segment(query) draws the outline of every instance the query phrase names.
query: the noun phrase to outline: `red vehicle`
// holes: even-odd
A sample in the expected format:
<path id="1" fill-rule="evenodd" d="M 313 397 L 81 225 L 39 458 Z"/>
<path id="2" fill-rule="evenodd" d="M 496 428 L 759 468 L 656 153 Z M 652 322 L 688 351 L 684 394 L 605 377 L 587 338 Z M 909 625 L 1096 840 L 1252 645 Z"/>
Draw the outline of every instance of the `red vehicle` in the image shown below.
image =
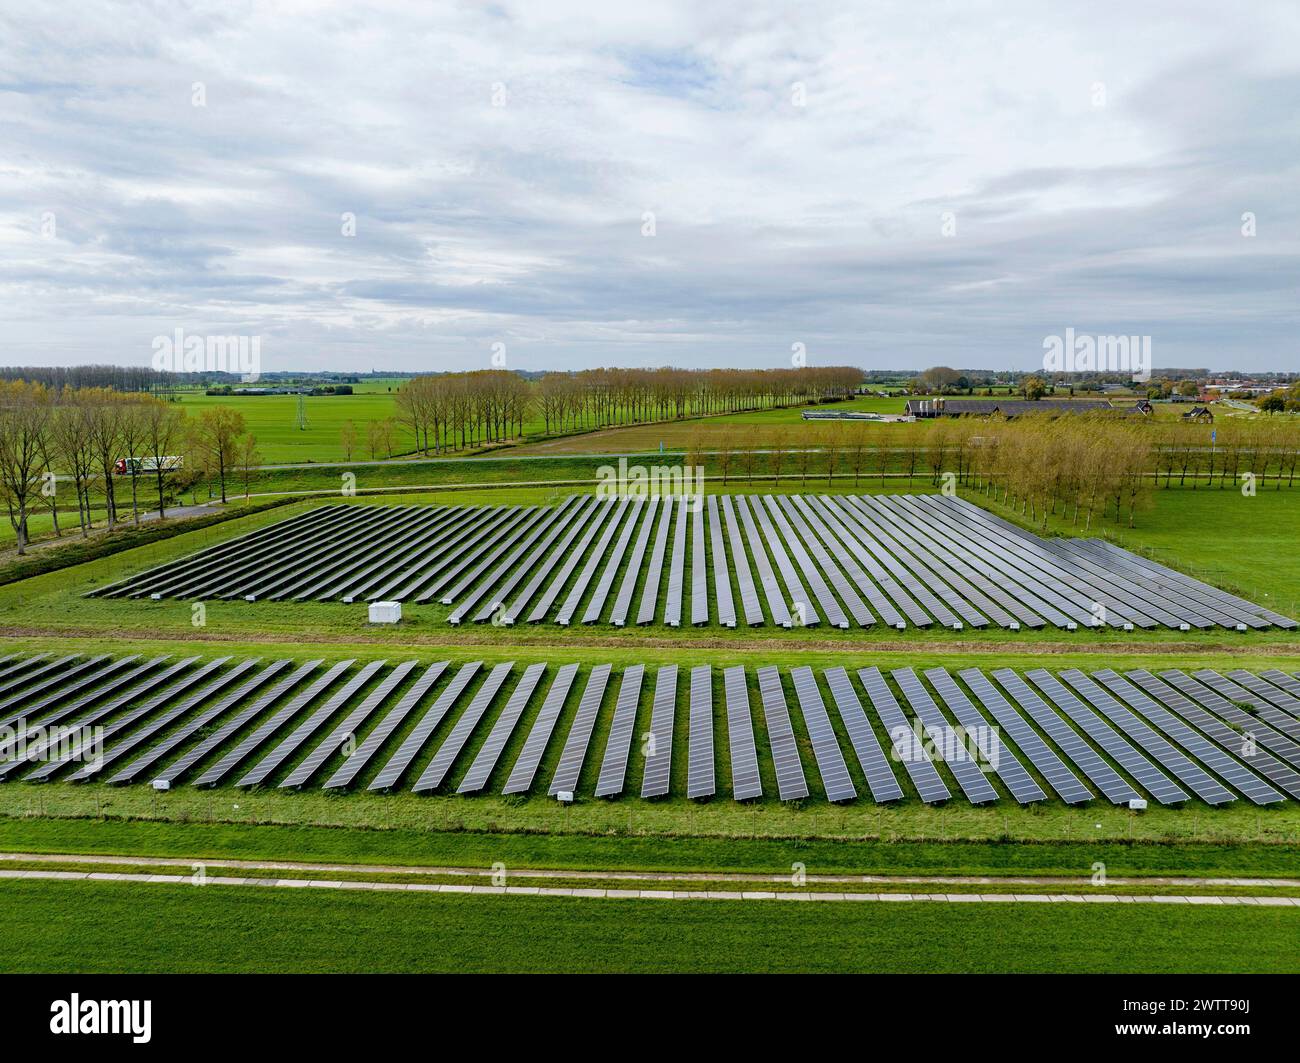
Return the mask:
<path id="1" fill-rule="evenodd" d="M 117 475 L 137 475 L 156 472 L 161 467 L 163 471 L 174 471 L 182 468 L 183 460 L 182 456 L 164 456 L 160 459 L 152 457 L 137 458 L 137 457 L 117 459 L 114 468 Z"/>

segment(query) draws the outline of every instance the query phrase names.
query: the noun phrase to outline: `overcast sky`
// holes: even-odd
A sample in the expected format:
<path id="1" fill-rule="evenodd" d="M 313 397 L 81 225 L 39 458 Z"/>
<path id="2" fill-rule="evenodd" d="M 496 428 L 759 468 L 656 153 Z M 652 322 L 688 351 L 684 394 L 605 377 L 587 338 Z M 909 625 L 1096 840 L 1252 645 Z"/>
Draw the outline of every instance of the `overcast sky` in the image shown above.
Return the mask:
<path id="1" fill-rule="evenodd" d="M 1300 4 L 1286 2 L 845 4 L 563 2 L 482 4 L 49 3 L 0 0 L 0 356 L 5 364 L 150 363 L 153 337 L 174 331 L 262 336 L 262 369 L 485 368 L 499 342 L 511 367 L 787 365 L 798 342 L 812 364 L 1034 368 L 1042 364 L 1044 337 L 1065 332 L 1151 335 L 1156 366 L 1300 369 Z"/>

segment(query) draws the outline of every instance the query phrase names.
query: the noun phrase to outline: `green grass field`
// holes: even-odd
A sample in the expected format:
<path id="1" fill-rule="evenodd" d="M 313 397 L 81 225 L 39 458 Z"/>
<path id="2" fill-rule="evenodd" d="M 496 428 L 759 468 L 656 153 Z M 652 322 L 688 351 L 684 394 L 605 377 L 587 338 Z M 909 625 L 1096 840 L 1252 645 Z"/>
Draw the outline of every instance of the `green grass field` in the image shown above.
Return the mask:
<path id="1" fill-rule="evenodd" d="M 0 883 L 0 899 L 8 917 L 0 923 L 0 949 L 10 972 L 493 972 L 1107 972 L 1293 972 L 1300 969 L 1294 939 L 1300 928 L 1300 910 L 1143 906 L 943 904 L 781 904 L 777 902 L 674 902 L 369 894 L 335 891 L 26 881 Z"/>
<path id="2" fill-rule="evenodd" d="M 368 422 L 397 416 L 393 397 L 402 381 L 392 380 L 354 386 L 356 393 L 342 396 L 309 396 L 305 398 L 306 430 L 298 428 L 298 397 L 289 395 L 247 396 L 208 396 L 200 391 L 180 392 L 176 395 L 180 407 L 192 417 L 215 405 L 227 406 L 243 414 L 248 430 L 255 434 L 264 463 L 277 463 L 346 460 L 340 437 L 343 422 L 351 420 L 357 428 L 357 446 L 352 456 L 354 460 L 370 459 L 366 433 Z M 410 450 L 413 444 L 409 431 L 399 425 L 395 433 L 395 448 L 398 453 Z"/>
<path id="3" fill-rule="evenodd" d="M 510 898 L 508 923 L 493 906 L 504 899 L 215 887 L 204 889 L 29 881 L 0 883 L 13 929 L 55 906 L 99 913 L 95 922 L 42 920 L 39 935 L 0 930 L 9 970 L 78 969 L 97 963 L 135 970 L 480 970 L 1278 970 L 1294 968 L 1296 916 L 1289 911 L 1135 906 L 779 905 L 675 902 L 669 907 Z M 180 787 L 162 795 L 142 786 L 8 784 L 0 788 L 0 850 L 194 858 L 325 859 L 364 866 L 388 862 L 475 867 L 787 873 L 796 861 L 813 873 L 1086 875 L 1097 861 L 1116 875 L 1293 876 L 1300 863 L 1300 813 L 1293 805 L 1154 808 L 1139 816 L 1113 807 L 1017 806 L 1006 796 L 994 806 L 925 806 L 912 794 L 894 807 L 777 801 L 593 799 L 590 763 L 572 808 L 538 797 L 296 792 Z M 451 628 L 443 606 L 412 607 L 400 629 L 371 629 L 361 608 L 330 603 L 211 602 L 204 628 L 192 627 L 189 602 L 86 599 L 85 590 L 209 547 L 323 502 L 313 498 L 0 587 L 0 626 L 10 651 L 184 654 L 371 660 L 532 661 L 693 666 L 770 664 L 982 667 L 1277 667 L 1300 671 L 1300 639 L 1293 633 L 964 632 L 578 627 Z M 1134 529 L 1103 522 L 1092 531 L 1285 612 L 1300 612 L 1300 563 L 1293 548 L 1300 492 L 1267 490 L 1248 500 L 1232 490 L 1161 489 Z M 399 467 L 405 492 L 356 498 L 355 505 L 550 503 L 572 490 L 535 481 L 590 477 L 601 459 L 566 454 L 546 461 L 420 463 Z M 316 490 L 333 479 L 333 469 L 271 474 L 275 490 Z M 604 748 L 615 691 L 612 684 L 590 748 Z M 674 750 L 674 793 L 684 792 L 685 727 Z M 807 734 L 797 732 L 809 782 L 819 779 Z M 773 484 L 737 476 L 724 489 L 771 491 Z M 719 794 L 728 793 L 730 767 L 723 749 L 717 756 Z M 480 728 L 463 753 L 462 771 L 486 736 Z M 501 757 L 510 764 L 527 727 L 521 726 Z M 187 922 L 199 928 L 183 951 L 176 935 Z M 643 731 L 651 703 L 647 683 L 636 726 Z M 576 709 L 572 697 L 556 728 L 563 734 Z M 355 933 L 372 934 L 373 949 L 355 950 Z M 629 791 L 638 790 L 641 766 L 632 758 Z M 754 712 L 759 747 L 767 741 L 762 714 Z M 770 765 L 763 764 L 765 793 L 776 792 Z M 543 758 L 541 778 L 554 768 L 559 749 Z M 778 489 L 794 492 L 804 486 L 790 474 Z M 998 947 L 967 945 L 983 931 Z M 1079 534 L 1058 521 L 1048 531 Z M 462 477 L 481 486 L 453 490 Z"/>

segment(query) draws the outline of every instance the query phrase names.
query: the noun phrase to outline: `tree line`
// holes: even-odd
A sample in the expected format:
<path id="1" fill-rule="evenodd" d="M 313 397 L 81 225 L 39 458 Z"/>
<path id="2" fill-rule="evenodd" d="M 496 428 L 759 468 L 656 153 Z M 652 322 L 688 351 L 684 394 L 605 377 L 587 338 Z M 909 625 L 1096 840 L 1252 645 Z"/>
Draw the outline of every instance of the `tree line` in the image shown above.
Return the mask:
<path id="1" fill-rule="evenodd" d="M 420 376 L 404 383 L 396 395 L 397 418 L 411 433 L 422 452 L 440 452 L 508 441 L 522 436 L 525 424 L 534 416 L 542 422 L 546 435 L 833 401 L 851 397 L 862 382 L 862 371 L 851 367 L 804 367 L 762 370 L 618 369 L 600 368 L 569 373 L 548 372 L 533 384 L 517 373 L 502 369 Z"/>
<path id="2" fill-rule="evenodd" d="M 262 461 L 241 413 L 227 406 L 212 406 L 191 419 L 180 407 L 147 394 L 100 387 L 50 389 L 42 382 L 0 380 L 0 489 L 21 555 L 30 541 L 29 519 L 34 512 L 48 512 L 56 536 L 62 536 L 59 511 L 70 485 L 81 535 L 88 536 L 99 499 L 110 530 L 123 521 L 128 502 L 118 494 L 129 487 L 130 521 L 138 523 L 142 514 L 141 483 L 156 500 L 159 516 L 165 516 L 168 498 L 211 475 L 219 482 L 222 502 L 227 501 L 227 487 L 242 472 L 245 492 L 252 472 Z M 140 459 L 143 468 L 118 480 L 118 461 Z"/>

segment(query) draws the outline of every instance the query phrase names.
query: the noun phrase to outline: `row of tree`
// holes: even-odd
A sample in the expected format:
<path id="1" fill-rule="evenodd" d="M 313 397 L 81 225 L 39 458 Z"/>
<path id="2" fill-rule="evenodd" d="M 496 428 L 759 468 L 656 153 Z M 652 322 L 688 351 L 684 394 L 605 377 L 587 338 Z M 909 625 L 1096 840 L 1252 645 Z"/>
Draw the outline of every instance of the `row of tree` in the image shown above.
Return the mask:
<path id="1" fill-rule="evenodd" d="M 775 370 L 594 369 L 570 373 L 546 373 L 534 384 L 519 374 L 504 369 L 422 376 L 405 382 L 396 394 L 397 420 L 409 430 L 420 452 L 442 452 L 502 442 L 522 436 L 526 422 L 535 417 L 542 421 L 546 435 L 829 401 L 852 397 L 862 380 L 861 370 L 845 367 L 809 367 Z"/>
<path id="2" fill-rule="evenodd" d="M 531 385 L 520 375 L 504 370 L 483 370 L 417 377 L 404 383 L 395 396 L 397 418 L 411 433 L 419 450 L 426 453 L 460 449 L 505 441 L 522 436 L 530 405 Z"/>
<path id="3" fill-rule="evenodd" d="M 226 405 L 211 406 L 192 419 L 178 406 L 144 394 L 97 387 L 53 390 L 38 382 L 0 381 L 0 489 L 21 555 L 29 543 L 29 519 L 33 512 L 48 510 L 55 534 L 62 535 L 58 514 L 71 484 L 80 532 L 88 536 L 98 497 L 110 530 L 123 520 L 124 500 L 119 498 L 119 461 L 128 462 L 122 486 L 129 484 L 131 521 L 140 522 L 142 480 L 150 485 L 160 516 L 165 516 L 168 497 L 210 475 L 219 482 L 222 501 L 226 501 L 228 481 L 241 469 L 246 479 L 261 462 L 254 437 L 246 431 L 243 415 Z"/>

